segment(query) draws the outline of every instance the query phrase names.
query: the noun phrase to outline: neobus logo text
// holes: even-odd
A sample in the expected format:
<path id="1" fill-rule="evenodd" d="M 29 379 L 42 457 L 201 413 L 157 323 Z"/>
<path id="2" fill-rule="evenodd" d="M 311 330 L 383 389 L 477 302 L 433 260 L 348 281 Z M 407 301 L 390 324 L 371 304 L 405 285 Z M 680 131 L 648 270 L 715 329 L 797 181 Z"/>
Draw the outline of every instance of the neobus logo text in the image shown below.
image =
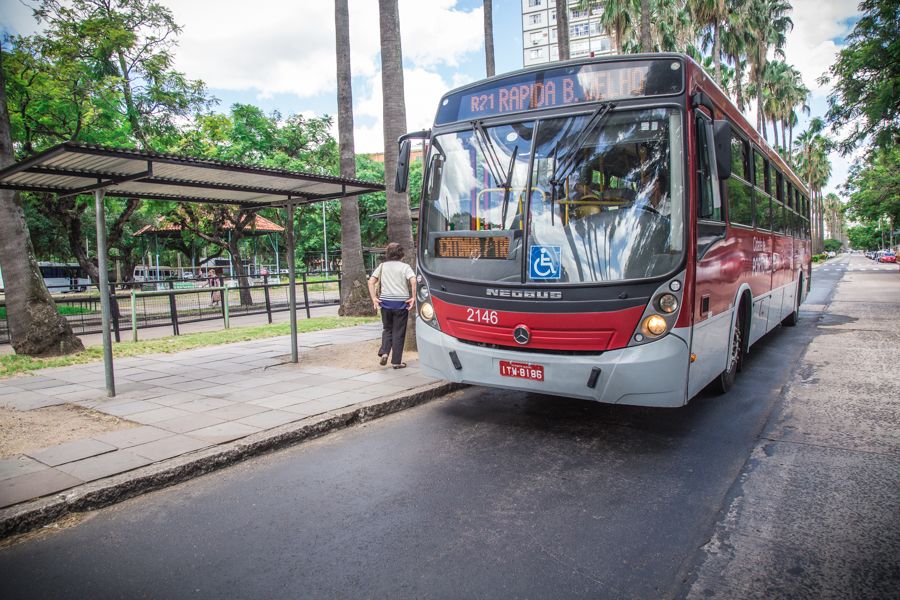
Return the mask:
<path id="1" fill-rule="evenodd" d="M 495 297 L 519 299 L 540 300 L 561 300 L 563 296 L 561 291 L 534 290 L 515 290 L 492 288 L 486 288 L 486 295 Z"/>

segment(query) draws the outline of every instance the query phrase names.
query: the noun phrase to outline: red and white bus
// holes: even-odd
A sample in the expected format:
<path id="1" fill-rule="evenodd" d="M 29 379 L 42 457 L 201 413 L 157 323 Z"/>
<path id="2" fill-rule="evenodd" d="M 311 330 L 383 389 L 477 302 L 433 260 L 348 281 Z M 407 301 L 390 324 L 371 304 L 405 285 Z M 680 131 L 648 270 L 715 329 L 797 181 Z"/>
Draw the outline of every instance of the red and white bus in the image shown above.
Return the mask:
<path id="1" fill-rule="evenodd" d="M 779 324 L 794 324 L 810 282 L 809 202 L 803 183 L 692 59 L 680 54 L 647 54 L 572 61 L 491 78 L 448 93 L 441 99 L 433 129 L 401 137 L 397 186 L 405 189 L 410 138 L 429 140 L 418 233 L 417 340 L 422 371 L 447 380 L 624 404 L 665 407 L 682 406 L 709 383 L 728 390 L 750 346 Z"/>

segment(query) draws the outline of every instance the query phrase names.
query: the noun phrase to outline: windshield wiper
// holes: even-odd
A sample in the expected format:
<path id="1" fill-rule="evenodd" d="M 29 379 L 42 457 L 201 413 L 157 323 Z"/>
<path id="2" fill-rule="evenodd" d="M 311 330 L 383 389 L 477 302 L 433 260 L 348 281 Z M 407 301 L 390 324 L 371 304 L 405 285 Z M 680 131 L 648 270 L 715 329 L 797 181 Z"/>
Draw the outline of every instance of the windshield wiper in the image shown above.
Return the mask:
<path id="1" fill-rule="evenodd" d="M 494 145 L 490 140 L 480 121 L 474 121 L 473 128 L 478 145 L 485 158 L 485 162 L 493 178 L 504 191 L 501 219 L 501 228 L 507 228 L 505 223 L 508 210 L 508 206 L 511 190 L 511 184 L 514 168 L 518 153 L 518 144 L 513 149 L 509 164 L 505 170 L 505 175 L 501 162 Z"/>
<path id="2" fill-rule="evenodd" d="M 549 182 L 553 186 L 560 184 L 568 177 L 574 167 L 577 160 L 577 151 L 587 140 L 587 139 L 602 122 L 616 105 L 608 102 L 599 104 L 588 120 L 584 127 L 576 139 L 571 145 L 571 151 L 561 164 L 557 165 Z"/>

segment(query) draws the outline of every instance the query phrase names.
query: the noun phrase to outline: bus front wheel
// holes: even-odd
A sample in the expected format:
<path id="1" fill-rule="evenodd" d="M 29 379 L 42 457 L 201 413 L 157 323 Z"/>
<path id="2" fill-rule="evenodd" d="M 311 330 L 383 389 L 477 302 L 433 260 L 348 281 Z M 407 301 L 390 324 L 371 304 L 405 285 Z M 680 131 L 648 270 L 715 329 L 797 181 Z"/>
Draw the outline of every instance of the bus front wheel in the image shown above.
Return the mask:
<path id="1" fill-rule="evenodd" d="M 743 358 L 744 336 L 744 306 L 742 304 L 739 310 L 729 346 L 728 355 L 728 363 L 727 367 L 719 376 L 716 381 L 717 387 L 720 392 L 724 394 L 730 390 L 734 383 L 738 372 L 741 370 Z"/>

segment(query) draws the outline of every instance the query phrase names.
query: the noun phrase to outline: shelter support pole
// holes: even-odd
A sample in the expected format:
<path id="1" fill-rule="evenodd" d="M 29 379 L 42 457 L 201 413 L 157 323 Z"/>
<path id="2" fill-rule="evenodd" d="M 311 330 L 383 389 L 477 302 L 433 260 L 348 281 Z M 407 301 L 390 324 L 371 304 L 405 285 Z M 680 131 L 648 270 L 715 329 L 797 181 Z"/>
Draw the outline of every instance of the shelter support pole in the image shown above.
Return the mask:
<path id="1" fill-rule="evenodd" d="M 291 363 L 299 363 L 298 351 L 297 332 L 296 299 L 296 276 L 295 253 L 294 218 L 295 203 L 289 202 L 286 207 L 285 223 L 287 242 L 288 275 L 289 283 L 288 289 L 289 303 L 290 338 L 291 340 Z"/>
<path id="2" fill-rule="evenodd" d="M 104 199 L 105 191 L 99 188 L 95 193 L 95 211 L 97 239 L 97 251 L 102 328 L 102 335 L 105 381 L 107 396 L 115 397 L 115 390 L 111 335 L 110 316 L 111 312 L 108 276 L 107 253 L 107 244 Z"/>

